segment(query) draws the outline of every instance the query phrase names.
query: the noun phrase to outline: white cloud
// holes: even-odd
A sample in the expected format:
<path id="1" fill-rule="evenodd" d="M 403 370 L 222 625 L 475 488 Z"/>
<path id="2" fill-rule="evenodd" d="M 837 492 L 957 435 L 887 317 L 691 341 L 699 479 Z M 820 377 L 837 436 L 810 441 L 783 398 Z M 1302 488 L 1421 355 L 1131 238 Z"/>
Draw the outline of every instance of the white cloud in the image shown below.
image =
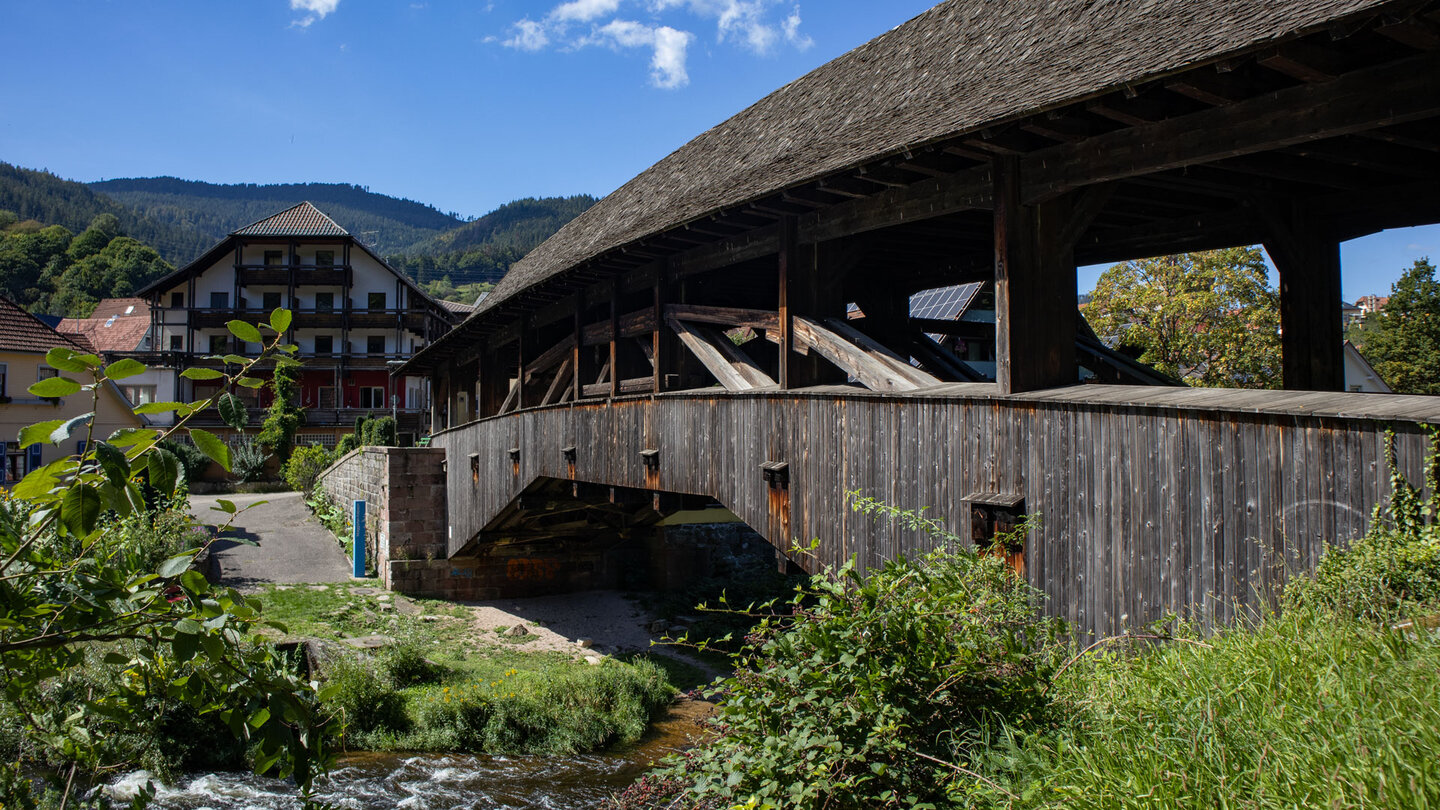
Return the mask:
<path id="1" fill-rule="evenodd" d="M 547 17 L 552 20 L 561 23 L 574 22 L 588 22 L 607 15 L 615 13 L 620 8 L 621 0 L 571 0 L 554 8 Z"/>
<path id="2" fill-rule="evenodd" d="M 544 49 L 550 41 L 544 24 L 527 18 L 516 22 L 512 25 L 513 36 L 509 39 L 502 41 L 505 46 L 525 51 L 538 51 Z"/>
<path id="3" fill-rule="evenodd" d="M 294 20 L 292 24 L 301 27 L 307 27 L 313 23 L 324 18 L 335 11 L 339 4 L 340 0 L 290 0 L 290 8 L 294 11 L 307 12 L 304 17 Z"/>
<path id="4" fill-rule="evenodd" d="M 686 30 L 662 23 L 662 14 L 679 10 L 715 22 L 718 42 L 732 42 L 756 54 L 769 54 L 782 42 L 801 50 L 811 47 L 814 41 L 801 32 L 800 7 L 789 0 L 563 0 L 538 21 L 527 17 L 512 24 L 509 38 L 500 40 L 505 46 L 524 51 L 537 52 L 553 45 L 567 51 L 596 45 L 616 50 L 648 48 L 652 50 L 651 81 L 657 88 L 676 89 L 689 84 L 687 64 L 688 49 L 695 36 Z M 626 5 L 643 6 L 654 18 L 648 22 L 614 17 Z M 588 22 L 588 33 L 573 30 Z M 789 15 L 777 20 L 775 12 L 783 14 L 788 5 Z M 335 2 L 339 0 L 305 0 L 309 2 Z M 608 24 L 599 22 L 609 16 Z"/>
<path id="5" fill-rule="evenodd" d="M 677 89 L 688 84 L 689 80 L 686 64 L 688 47 L 693 38 L 693 34 L 666 26 L 648 26 L 638 22 L 618 19 L 593 30 L 591 35 L 581 38 L 574 43 L 575 47 L 583 47 L 587 45 L 604 45 L 615 49 L 647 47 L 653 49 L 651 64 L 651 81 L 654 86 L 664 89 Z"/>

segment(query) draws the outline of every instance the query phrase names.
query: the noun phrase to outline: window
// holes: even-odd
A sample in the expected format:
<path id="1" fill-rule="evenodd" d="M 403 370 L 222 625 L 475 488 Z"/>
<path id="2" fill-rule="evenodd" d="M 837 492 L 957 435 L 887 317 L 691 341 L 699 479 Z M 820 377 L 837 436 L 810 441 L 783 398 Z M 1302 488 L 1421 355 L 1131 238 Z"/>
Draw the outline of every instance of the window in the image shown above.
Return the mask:
<path id="1" fill-rule="evenodd" d="M 157 389 L 156 385 L 127 385 L 123 387 L 123 391 L 127 399 L 135 406 L 155 402 Z"/>
<path id="2" fill-rule="evenodd" d="M 315 338 L 315 355 L 329 355 L 333 353 L 333 336 L 329 335 L 317 335 Z"/>
<path id="3" fill-rule="evenodd" d="M 228 292 L 210 292 L 210 309 L 226 309 L 229 305 Z"/>
<path id="4" fill-rule="evenodd" d="M 317 250 L 315 256 L 315 265 L 318 267 L 334 267 L 334 250 L 321 251 Z"/>
<path id="5" fill-rule="evenodd" d="M 367 336 L 367 354 L 372 355 L 381 355 L 385 354 L 385 336 Z"/>
<path id="6" fill-rule="evenodd" d="M 184 335 L 173 334 L 169 336 L 169 349 L 172 351 L 184 351 Z"/>
<path id="7" fill-rule="evenodd" d="M 172 292 L 170 299 L 170 307 L 175 308 L 184 308 L 184 292 Z"/>
<path id="8" fill-rule="evenodd" d="M 385 391 L 384 387 L 361 387 L 359 390 L 359 407 L 363 408 L 378 409 L 382 409 L 388 407 L 388 403 L 386 402 Z"/>
<path id="9" fill-rule="evenodd" d="M 227 337 L 223 335 L 211 335 L 209 338 L 209 353 L 213 355 L 220 355 L 227 354 L 229 350 Z"/>
<path id="10" fill-rule="evenodd" d="M 8 379 L 8 366 L 5 364 L 0 364 L 0 398 L 5 398 L 8 394 L 8 389 L 7 385 Z"/>
<path id="11" fill-rule="evenodd" d="M 264 252 L 264 264 L 267 266 L 279 266 L 283 264 L 283 259 L 284 255 L 283 251 L 277 250 L 268 250 Z"/>
<path id="12" fill-rule="evenodd" d="M 37 382 L 59 376 L 59 372 L 57 369 L 41 365 L 37 369 Z M 52 398 L 41 398 L 52 403 L 59 403 L 59 398 L 50 397 Z"/>
<path id="13" fill-rule="evenodd" d="M 384 310 L 386 307 L 386 293 L 382 292 L 372 292 L 368 294 L 368 309 L 373 310 Z"/>
<path id="14" fill-rule="evenodd" d="M 282 294 L 276 290 L 275 292 L 264 292 L 262 295 L 262 307 L 265 312 L 270 312 L 281 307 Z"/>
<path id="15" fill-rule="evenodd" d="M 334 293 L 330 292 L 317 292 L 315 306 L 317 312 L 330 312 L 334 310 Z"/>

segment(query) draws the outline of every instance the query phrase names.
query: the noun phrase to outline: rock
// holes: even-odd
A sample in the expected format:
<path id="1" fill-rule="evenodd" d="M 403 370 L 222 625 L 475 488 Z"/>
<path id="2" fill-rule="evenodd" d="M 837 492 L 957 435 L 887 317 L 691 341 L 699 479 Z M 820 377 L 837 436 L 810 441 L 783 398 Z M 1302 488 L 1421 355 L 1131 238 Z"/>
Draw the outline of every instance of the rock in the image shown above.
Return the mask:
<path id="1" fill-rule="evenodd" d="M 392 597 L 390 594 L 380 594 L 375 597 L 375 601 L 383 603 L 391 601 Z"/>
<path id="2" fill-rule="evenodd" d="M 514 638 L 523 637 L 530 635 L 529 630 L 523 625 L 518 625 L 518 624 L 508 629 L 505 633 L 506 636 Z"/>
<path id="3" fill-rule="evenodd" d="M 592 647 L 594 643 L 593 640 L 587 638 L 577 640 L 577 645 L 583 649 L 588 649 Z"/>
<path id="4" fill-rule="evenodd" d="M 602 656 L 594 655 L 584 656 L 585 662 L 589 665 L 596 666 L 601 665 L 604 660 Z"/>
<path id="5" fill-rule="evenodd" d="M 439 622 L 443 621 L 443 617 L 432 615 L 423 615 L 419 617 L 419 621 L 430 623 Z"/>
<path id="6" fill-rule="evenodd" d="M 655 620 L 650 623 L 648 629 L 653 634 L 661 634 L 666 632 L 669 628 L 669 623 L 664 620 Z"/>
<path id="7" fill-rule="evenodd" d="M 688 632 L 689 628 L 682 625 L 674 625 L 669 627 L 667 631 L 668 635 L 675 637 L 681 636 Z"/>
<path id="8" fill-rule="evenodd" d="M 348 638 L 341 639 L 343 643 L 356 648 L 369 650 L 380 649 L 391 646 L 395 643 L 394 639 L 388 636 L 380 635 L 377 634 L 368 636 Z"/>

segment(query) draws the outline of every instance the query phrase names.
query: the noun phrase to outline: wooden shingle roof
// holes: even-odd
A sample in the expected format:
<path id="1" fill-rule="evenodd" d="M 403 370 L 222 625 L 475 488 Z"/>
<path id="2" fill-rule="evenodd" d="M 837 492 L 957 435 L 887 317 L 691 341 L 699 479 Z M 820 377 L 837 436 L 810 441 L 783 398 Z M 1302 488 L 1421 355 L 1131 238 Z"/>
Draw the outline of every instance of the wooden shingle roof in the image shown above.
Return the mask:
<path id="1" fill-rule="evenodd" d="M 237 236 L 264 237 L 340 237 L 349 235 L 347 231 L 309 202 L 303 202 L 295 206 L 236 230 L 231 234 Z"/>
<path id="2" fill-rule="evenodd" d="M 1386 0 L 1006 0 L 1001 2 L 946 0 L 913 20 L 799 78 L 678 149 L 586 211 L 514 265 L 476 314 L 477 319 L 524 291 L 604 253 L 713 214 L 878 159 L 1080 101 L 1192 67 L 1217 61 L 1390 5 Z"/>

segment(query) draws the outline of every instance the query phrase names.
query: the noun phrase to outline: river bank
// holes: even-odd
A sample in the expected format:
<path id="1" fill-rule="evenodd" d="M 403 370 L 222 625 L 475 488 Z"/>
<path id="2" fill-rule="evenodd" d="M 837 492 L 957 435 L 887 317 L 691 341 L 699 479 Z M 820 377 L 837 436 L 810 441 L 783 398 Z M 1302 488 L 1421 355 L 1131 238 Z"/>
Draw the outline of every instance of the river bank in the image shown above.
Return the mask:
<path id="1" fill-rule="evenodd" d="M 638 744 L 624 750 L 562 757 L 539 756 L 437 755 L 406 753 L 356 753 L 342 756 L 328 776 L 316 781 L 316 799 L 332 806 L 361 810 L 474 808 L 481 810 L 536 808 L 575 810 L 598 807 L 626 787 L 664 755 L 692 746 L 703 732 L 700 722 L 714 710 L 709 703 L 685 700 L 674 704 Z M 241 810 L 292 810 L 301 806 L 293 785 L 287 781 L 261 778 L 245 771 L 185 776 L 170 786 L 158 786 L 152 807 L 158 810 Z M 105 789 L 113 799 L 127 801 L 152 777 L 144 772 L 130 773 Z"/>

